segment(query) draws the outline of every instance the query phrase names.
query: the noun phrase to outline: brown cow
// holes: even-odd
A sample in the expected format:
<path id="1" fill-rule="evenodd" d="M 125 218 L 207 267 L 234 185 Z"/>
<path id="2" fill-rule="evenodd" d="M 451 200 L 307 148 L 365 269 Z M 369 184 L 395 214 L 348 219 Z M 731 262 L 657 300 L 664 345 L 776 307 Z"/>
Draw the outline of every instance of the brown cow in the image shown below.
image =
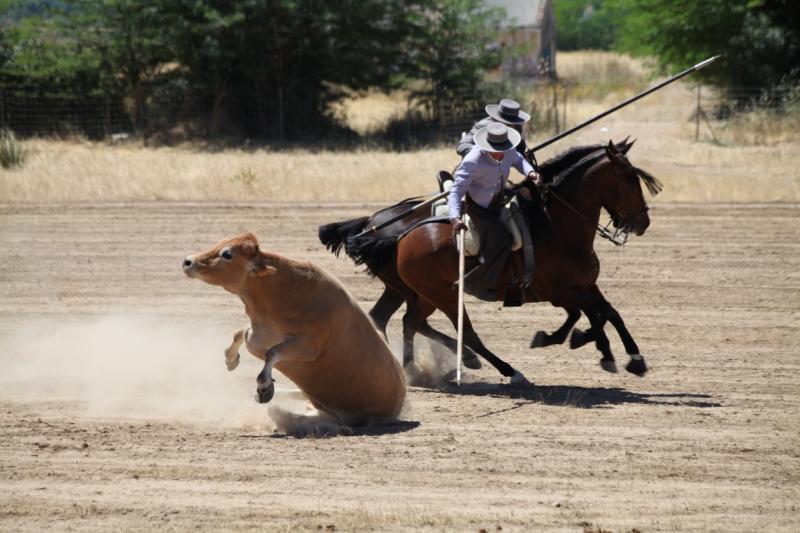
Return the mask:
<path id="1" fill-rule="evenodd" d="M 239 361 L 238 347 L 244 342 L 249 352 L 265 362 L 264 368 L 257 378 L 257 398 L 260 403 L 269 402 L 274 392 L 272 369 L 276 368 L 298 386 L 315 408 L 341 424 L 354 425 L 393 420 L 399 414 L 405 398 L 405 379 L 402 369 L 366 314 L 346 289 L 337 279 L 309 262 L 297 261 L 276 254 L 260 251 L 255 235 L 247 233 L 240 236 L 222 241 L 207 251 L 184 259 L 183 270 L 189 276 L 223 288 L 241 298 L 251 322 L 250 327 L 236 331 L 232 345 L 224 352 L 228 369 L 235 369 Z"/>

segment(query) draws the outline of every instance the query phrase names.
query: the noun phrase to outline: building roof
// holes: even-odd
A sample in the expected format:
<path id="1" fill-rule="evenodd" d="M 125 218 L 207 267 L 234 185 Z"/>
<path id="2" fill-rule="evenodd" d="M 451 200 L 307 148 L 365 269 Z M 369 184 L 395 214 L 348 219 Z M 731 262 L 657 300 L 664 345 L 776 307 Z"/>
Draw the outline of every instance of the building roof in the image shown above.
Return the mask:
<path id="1" fill-rule="evenodd" d="M 545 9 L 548 0 L 484 0 L 486 5 L 492 7 L 500 7 L 504 8 L 507 14 L 506 27 L 542 27 Z"/>

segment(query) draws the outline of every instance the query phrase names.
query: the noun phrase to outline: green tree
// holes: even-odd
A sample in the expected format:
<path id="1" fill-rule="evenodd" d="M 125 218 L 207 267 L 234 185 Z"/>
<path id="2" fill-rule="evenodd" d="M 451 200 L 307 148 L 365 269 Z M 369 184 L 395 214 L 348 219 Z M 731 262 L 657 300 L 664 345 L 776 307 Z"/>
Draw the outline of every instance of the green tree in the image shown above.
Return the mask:
<path id="1" fill-rule="evenodd" d="M 722 86 L 769 87 L 800 82 L 800 16 L 797 12 L 796 3 L 789 0 L 675 0 L 668 2 L 657 0 L 605 0 L 612 3 L 619 12 L 627 13 L 621 28 L 619 45 L 623 50 L 656 58 L 663 70 L 674 70 L 688 66 L 713 55 L 722 54 L 722 58 L 711 67 L 700 71 L 699 75 L 708 81 Z"/>
<path id="2" fill-rule="evenodd" d="M 409 47 L 410 77 L 423 82 L 423 87 L 413 93 L 429 110 L 435 122 L 442 118 L 447 104 L 451 103 L 468 109 L 470 102 L 465 101 L 471 93 L 476 100 L 480 99 L 480 87 L 487 72 L 498 67 L 502 59 L 499 49 L 492 46 L 496 41 L 500 24 L 505 12 L 496 8 L 487 8 L 481 0 L 435 0 L 427 3 L 425 8 L 409 13 L 416 29 Z"/>
<path id="3" fill-rule="evenodd" d="M 574 50 L 591 49 L 606 50 L 611 49 L 615 41 L 619 16 L 604 0 L 559 0 L 554 3 L 554 12 L 556 24 L 556 32 L 559 50 Z"/>

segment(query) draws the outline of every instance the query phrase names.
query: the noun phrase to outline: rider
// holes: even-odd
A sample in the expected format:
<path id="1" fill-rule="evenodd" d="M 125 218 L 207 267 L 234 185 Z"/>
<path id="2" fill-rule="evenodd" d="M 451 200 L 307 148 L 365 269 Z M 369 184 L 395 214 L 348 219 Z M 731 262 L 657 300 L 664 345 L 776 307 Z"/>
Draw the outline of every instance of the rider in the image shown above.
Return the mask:
<path id="1" fill-rule="evenodd" d="M 474 136 L 475 145 L 465 156 L 455 172 L 454 182 L 448 196 L 448 206 L 454 236 L 467 227 L 462 220 L 462 200 L 466 195 L 466 210 L 476 225 L 480 240 L 485 271 L 483 285 L 489 289 L 495 289 L 509 254 L 512 239 L 500 217 L 504 197 L 503 192 L 512 166 L 535 183 L 540 183 L 540 176 L 518 151 L 514 150 L 522 140 L 517 131 L 500 123 L 494 122 L 477 131 Z"/>
<path id="2" fill-rule="evenodd" d="M 492 123 L 498 122 L 506 125 L 514 129 L 517 133 L 522 134 L 522 128 L 525 123 L 530 120 L 530 115 L 520 110 L 520 104 L 514 100 L 505 98 L 497 104 L 486 105 L 485 109 L 488 116 L 475 123 L 468 133 L 463 133 L 455 151 L 463 158 L 475 145 L 474 138 L 476 132 Z M 517 151 L 523 155 L 526 148 L 526 144 L 523 138 L 517 146 Z"/>

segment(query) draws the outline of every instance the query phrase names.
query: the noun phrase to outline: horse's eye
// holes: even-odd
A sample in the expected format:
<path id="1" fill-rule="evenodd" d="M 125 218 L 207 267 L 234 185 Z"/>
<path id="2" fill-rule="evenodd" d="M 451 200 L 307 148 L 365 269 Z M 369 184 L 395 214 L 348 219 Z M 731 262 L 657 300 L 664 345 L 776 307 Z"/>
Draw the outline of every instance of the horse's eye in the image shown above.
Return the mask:
<path id="1" fill-rule="evenodd" d="M 221 252 L 220 255 L 223 259 L 230 260 L 233 258 L 233 253 L 232 255 L 231 251 L 226 249 Z"/>

